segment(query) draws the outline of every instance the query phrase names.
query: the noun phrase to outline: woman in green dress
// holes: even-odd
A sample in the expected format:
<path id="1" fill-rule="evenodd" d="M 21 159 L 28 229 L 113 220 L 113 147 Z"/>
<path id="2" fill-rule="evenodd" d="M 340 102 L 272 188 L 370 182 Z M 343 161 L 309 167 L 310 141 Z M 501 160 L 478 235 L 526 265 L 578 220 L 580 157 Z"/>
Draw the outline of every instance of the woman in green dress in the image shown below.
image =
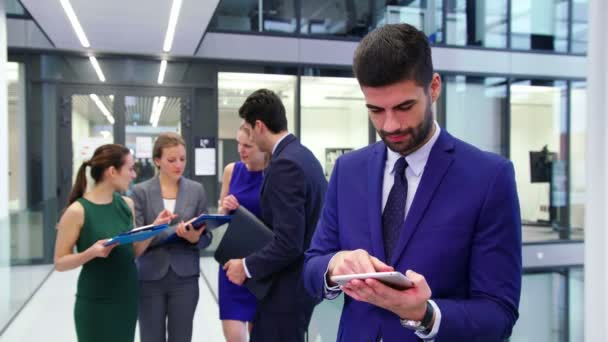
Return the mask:
<path id="1" fill-rule="evenodd" d="M 57 225 L 58 229 L 55 250 L 55 268 L 59 271 L 65 271 L 82 266 L 78 281 L 74 316 L 78 341 L 83 342 L 105 341 L 124 342 L 132 342 L 134 338 L 138 306 L 138 287 L 137 272 L 134 259 L 146 249 L 150 240 L 128 245 L 119 245 L 103 246 L 108 238 L 133 229 L 133 201 L 118 194 L 127 190 L 130 182 L 135 178 L 134 163 L 132 155 L 126 147 L 116 144 L 107 144 L 96 149 L 92 158 L 81 165 L 69 199 L 69 203 Z M 89 192 L 85 192 L 87 186 L 86 175 L 86 168 L 90 168 L 90 175 L 96 183 Z M 158 224 L 168 222 L 172 215 L 166 212 L 161 212 L 154 223 Z"/>

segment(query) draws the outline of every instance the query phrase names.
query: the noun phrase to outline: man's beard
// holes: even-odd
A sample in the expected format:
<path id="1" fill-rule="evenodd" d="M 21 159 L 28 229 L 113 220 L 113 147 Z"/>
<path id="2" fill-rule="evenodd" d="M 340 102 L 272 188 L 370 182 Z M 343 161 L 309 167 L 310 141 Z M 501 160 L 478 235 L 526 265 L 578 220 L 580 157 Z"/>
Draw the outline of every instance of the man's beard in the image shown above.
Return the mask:
<path id="1" fill-rule="evenodd" d="M 393 151 L 405 156 L 418 149 L 422 146 L 432 130 L 434 122 L 430 99 L 429 100 L 429 104 L 426 110 L 425 116 L 422 122 L 416 127 L 391 132 L 387 132 L 382 130 L 378 131 L 378 133 L 385 144 Z M 395 135 L 406 135 L 406 140 L 399 142 L 392 142 L 387 138 Z"/>

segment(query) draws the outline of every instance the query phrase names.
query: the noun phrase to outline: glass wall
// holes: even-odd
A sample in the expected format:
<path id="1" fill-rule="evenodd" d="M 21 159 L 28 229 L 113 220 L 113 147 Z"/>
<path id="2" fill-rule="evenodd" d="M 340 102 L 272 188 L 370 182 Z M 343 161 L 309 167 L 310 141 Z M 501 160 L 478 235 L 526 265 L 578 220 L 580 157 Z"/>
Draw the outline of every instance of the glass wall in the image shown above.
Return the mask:
<path id="1" fill-rule="evenodd" d="M 494 1 L 478 0 L 434 0 L 392 1 L 368 0 L 328 1 L 314 0 L 309 1 L 281 0 L 221 0 L 209 27 L 209 31 L 255 32 L 278 32 L 286 34 L 353 39 L 359 38 L 375 28 L 386 24 L 409 23 L 426 33 L 432 45 L 473 46 L 489 48 L 525 50 L 538 50 L 558 52 L 586 53 L 587 44 L 588 0 L 498 0 Z"/>
<path id="2" fill-rule="evenodd" d="M 448 75 L 443 78 L 444 89 L 442 93 L 446 105 L 445 126 L 449 132 L 459 138 L 484 150 L 507 156 L 507 148 L 505 126 L 507 115 L 507 78 L 482 77 L 458 75 Z"/>
<path id="3" fill-rule="evenodd" d="M 565 52 L 568 51 L 568 35 L 569 5 L 568 0 L 511 0 L 511 46 L 513 49 L 532 50 L 541 50 Z"/>
<path id="4" fill-rule="evenodd" d="M 510 87 L 510 158 L 515 166 L 517 187 L 519 196 L 523 223 L 528 237 L 534 239 L 546 240 L 558 236 L 564 238 L 565 236 L 557 234 L 567 231 L 568 224 L 567 209 L 568 194 L 566 177 L 568 156 L 567 137 L 567 93 L 566 82 L 539 80 L 514 80 Z"/>
<path id="5" fill-rule="evenodd" d="M 479 46 L 497 48 L 507 48 L 507 30 L 508 26 L 507 17 L 507 1 L 503 0 L 496 1 L 474 0 L 455 0 L 448 3 L 446 22 L 446 38 L 445 42 L 449 45 L 470 46 Z"/>
<path id="6" fill-rule="evenodd" d="M 301 142 L 310 149 L 321 163 L 328 178 L 330 175 L 337 157 L 351 150 L 366 146 L 369 142 L 369 123 L 367 111 L 362 93 L 356 79 L 352 78 L 328 77 L 302 76 L 301 81 Z"/>
<path id="7" fill-rule="evenodd" d="M 570 88 L 570 155 L 570 175 L 569 179 L 570 187 L 570 224 L 574 234 L 582 237 L 583 233 L 582 230 L 585 225 L 585 207 L 586 177 L 585 162 L 587 157 L 586 153 L 587 111 L 586 82 L 572 82 Z"/>

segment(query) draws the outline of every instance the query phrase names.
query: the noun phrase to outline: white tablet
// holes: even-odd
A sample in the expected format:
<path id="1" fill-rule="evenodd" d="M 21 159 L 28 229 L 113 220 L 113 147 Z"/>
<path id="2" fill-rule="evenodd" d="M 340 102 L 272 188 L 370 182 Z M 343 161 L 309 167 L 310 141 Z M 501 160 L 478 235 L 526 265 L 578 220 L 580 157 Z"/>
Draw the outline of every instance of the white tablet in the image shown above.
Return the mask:
<path id="1" fill-rule="evenodd" d="M 413 287 L 413 283 L 403 274 L 399 272 L 377 272 L 373 273 L 364 273 L 332 276 L 331 281 L 340 285 L 344 285 L 351 280 L 355 279 L 359 279 L 363 280 L 372 278 L 380 281 L 390 287 L 401 290 Z"/>

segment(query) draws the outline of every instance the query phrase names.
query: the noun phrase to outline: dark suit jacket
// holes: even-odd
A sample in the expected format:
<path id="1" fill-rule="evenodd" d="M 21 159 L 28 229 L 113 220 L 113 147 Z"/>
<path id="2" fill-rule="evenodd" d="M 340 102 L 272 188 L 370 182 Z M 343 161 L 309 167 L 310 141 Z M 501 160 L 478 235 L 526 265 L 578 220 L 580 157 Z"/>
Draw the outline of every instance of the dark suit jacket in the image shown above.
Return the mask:
<path id="1" fill-rule="evenodd" d="M 410 269 L 424 275 L 432 291 L 432 298 L 441 310 L 442 317 L 436 341 L 504 341 L 510 334 L 517 319 L 522 275 L 520 213 L 512 163 L 502 157 L 482 151 L 453 137 L 442 131 L 431 152 L 414 199 L 405 221 L 390 264 L 400 273 Z M 305 287 L 317 298 L 322 298 L 324 289 L 324 275 L 331 257 L 340 250 L 364 249 L 385 262 L 381 217 L 382 186 L 386 155 L 386 145 L 380 142 L 368 147 L 346 154 L 338 159 L 331 178 L 323 212 L 310 248 L 307 252 L 304 273 Z M 380 334 L 385 342 L 419 341 L 412 331 L 401 327 L 398 317 L 391 312 L 346 296 L 337 341 L 375 341 Z"/>
<path id="2" fill-rule="evenodd" d="M 146 252 L 137 259 L 138 270 L 140 280 L 158 280 L 164 277 L 170 267 L 180 276 L 191 276 L 199 274 L 199 246 L 205 246 L 209 244 L 210 235 L 206 234 L 202 235 L 198 245 L 193 245 L 186 241 L 160 245 L 158 244 L 170 233 L 164 232 L 154 237 Z M 159 178 L 155 177 L 133 186 L 131 197 L 135 205 L 135 217 L 137 226 L 152 224 L 156 217 L 164 208 Z M 178 215 L 178 219 L 186 221 L 207 211 L 207 201 L 204 187 L 199 183 L 181 176 L 174 212 Z"/>
<path id="3" fill-rule="evenodd" d="M 300 144 L 294 136 L 290 134 L 277 146 L 265 175 L 260 201 L 262 213 L 262 220 L 274 231 L 274 238 L 266 247 L 246 258 L 247 267 L 252 277 L 256 279 L 274 277 L 274 282 L 269 294 L 259 303 L 259 310 L 269 312 L 295 312 L 315 305 L 317 301 L 308 296 L 301 283 L 301 274 L 304 258 L 304 252 L 309 246 L 322 207 L 327 185 L 320 163 L 308 149 Z"/>

